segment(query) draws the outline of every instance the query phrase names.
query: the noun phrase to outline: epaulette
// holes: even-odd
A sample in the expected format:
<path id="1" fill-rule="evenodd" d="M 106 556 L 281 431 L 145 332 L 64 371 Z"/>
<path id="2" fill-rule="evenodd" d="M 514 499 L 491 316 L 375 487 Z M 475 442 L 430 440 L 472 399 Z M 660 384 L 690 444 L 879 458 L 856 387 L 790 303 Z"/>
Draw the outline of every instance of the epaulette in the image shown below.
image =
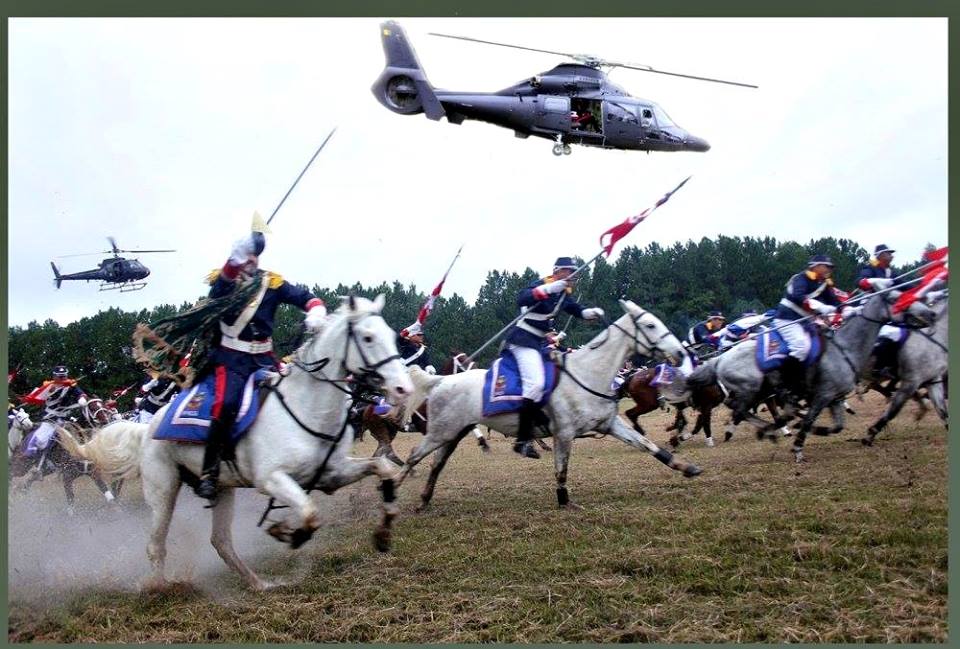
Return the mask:
<path id="1" fill-rule="evenodd" d="M 806 270 L 805 273 L 808 279 L 812 280 L 816 280 L 816 273 L 810 270 Z"/>
<path id="2" fill-rule="evenodd" d="M 205 282 L 209 285 L 213 285 L 215 283 L 221 272 L 221 268 L 216 268 L 209 273 L 205 278 Z"/>
<path id="3" fill-rule="evenodd" d="M 277 289 L 283 284 L 285 280 L 281 275 L 274 273 L 270 271 L 266 271 L 269 277 L 268 289 Z"/>
<path id="4" fill-rule="evenodd" d="M 879 264 L 879 260 L 873 257 L 872 256 L 869 260 L 870 267 L 871 266 L 876 268 Z"/>

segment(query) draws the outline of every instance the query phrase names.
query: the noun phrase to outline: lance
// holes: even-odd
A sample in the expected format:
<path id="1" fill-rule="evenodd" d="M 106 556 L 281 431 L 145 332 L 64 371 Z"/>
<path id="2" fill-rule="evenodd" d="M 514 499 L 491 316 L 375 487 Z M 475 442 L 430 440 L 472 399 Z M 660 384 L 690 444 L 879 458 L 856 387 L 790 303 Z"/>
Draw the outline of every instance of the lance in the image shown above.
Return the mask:
<path id="1" fill-rule="evenodd" d="M 604 236 L 610 234 L 609 244 L 601 248 L 599 253 L 576 269 L 567 279 L 571 278 L 592 264 L 604 254 L 609 254 L 614 244 L 629 233 L 634 227 L 648 216 L 657 208 L 664 203 L 690 179 L 690 175 L 679 184 L 679 185 L 656 202 L 653 207 L 647 209 L 637 216 L 630 217 L 624 222 L 605 232 L 601 237 L 601 243 Z M 468 357 L 468 361 L 473 359 L 482 351 L 523 318 L 527 313 L 522 312 Z M 561 298 L 557 307 L 558 311 L 566 296 L 566 292 Z"/>
<path id="2" fill-rule="evenodd" d="M 911 270 L 905 272 L 891 279 L 895 282 L 912 274 L 923 271 L 937 264 L 943 263 L 942 260 L 935 260 L 923 264 Z M 858 286 L 851 294 L 851 298 L 863 292 Z"/>
<path id="3" fill-rule="evenodd" d="M 287 198 L 291 193 L 321 151 L 325 146 L 336 130 L 336 127 L 334 127 L 316 151 L 288 190 L 266 222 L 269 225 Z"/>

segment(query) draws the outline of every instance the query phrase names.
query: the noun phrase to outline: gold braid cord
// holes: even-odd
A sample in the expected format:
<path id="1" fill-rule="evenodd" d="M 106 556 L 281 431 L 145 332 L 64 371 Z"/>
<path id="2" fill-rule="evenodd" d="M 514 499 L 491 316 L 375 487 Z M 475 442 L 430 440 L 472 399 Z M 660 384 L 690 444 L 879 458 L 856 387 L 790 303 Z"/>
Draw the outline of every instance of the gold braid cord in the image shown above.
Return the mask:
<path id="1" fill-rule="evenodd" d="M 263 271 L 258 271 L 254 276 L 245 280 L 227 295 L 217 298 L 205 298 L 194 307 L 180 314 L 159 320 L 151 324 L 138 323 L 132 337 L 134 359 L 159 375 L 171 379 L 181 388 L 189 388 L 197 376 L 202 375 L 210 366 L 212 353 L 219 341 L 219 323 L 222 318 L 237 313 L 259 293 Z M 190 354 L 190 363 L 181 367 L 181 360 Z"/>

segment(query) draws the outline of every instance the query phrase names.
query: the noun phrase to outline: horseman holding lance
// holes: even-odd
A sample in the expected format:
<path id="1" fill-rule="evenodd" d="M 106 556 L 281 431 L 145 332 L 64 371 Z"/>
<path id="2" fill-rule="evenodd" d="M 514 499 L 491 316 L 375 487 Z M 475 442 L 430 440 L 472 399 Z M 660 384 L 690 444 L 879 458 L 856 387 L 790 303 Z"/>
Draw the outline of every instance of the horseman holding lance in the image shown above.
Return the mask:
<path id="1" fill-rule="evenodd" d="M 575 281 L 571 277 L 577 267 L 570 257 L 559 257 L 555 262 L 552 275 L 533 283 L 519 293 L 517 303 L 522 316 L 513 326 L 507 335 L 505 348 L 515 357 L 521 377 L 523 402 L 519 414 L 519 427 L 514 451 L 528 458 L 539 459 L 539 454 L 532 446 L 534 424 L 542 420 L 543 415 L 538 404 L 543 395 L 545 378 L 541 350 L 548 344 L 547 335 L 553 328 L 553 320 L 561 309 L 570 315 L 587 320 L 593 320 L 604 316 L 601 308 L 585 308 L 568 296 L 572 293 Z"/>
<path id="2" fill-rule="evenodd" d="M 724 328 L 726 321 L 725 317 L 720 310 L 711 311 L 707 319 L 698 323 L 691 328 L 688 333 L 688 343 L 695 349 L 706 345 L 715 349 L 718 345 L 716 334 Z"/>
<path id="3" fill-rule="evenodd" d="M 38 463 L 38 468 L 42 465 L 49 445 L 56 433 L 56 427 L 62 424 L 68 417 L 69 410 L 76 405 L 83 407 L 87 405 L 87 396 L 77 385 L 77 381 L 69 378 L 68 368 L 64 365 L 58 365 L 53 368 L 52 377 L 23 398 L 24 403 L 43 406 L 43 421 L 30 438 L 23 452 L 27 457 L 42 454 Z"/>
<path id="4" fill-rule="evenodd" d="M 150 378 L 140 389 L 142 395 L 138 400 L 137 422 L 149 424 L 156 412 L 172 400 L 177 394 L 177 385 L 170 377 L 162 376 L 155 372 L 150 374 Z"/>
<path id="5" fill-rule="evenodd" d="M 219 322 L 220 346 L 213 351 L 211 370 L 215 377 L 214 402 L 201 478 L 196 490 L 197 495 L 208 500 L 215 500 L 222 452 L 229 442 L 230 430 L 238 413 L 245 383 L 251 374 L 260 368 L 279 369 L 271 339 L 276 311 L 280 304 L 289 304 L 306 311 L 305 326 L 311 330 L 320 330 L 327 314 L 323 301 L 306 290 L 293 285 L 277 274 L 267 271 L 260 274 L 260 289 L 239 313 L 225 315 Z M 256 213 L 251 234 L 235 242 L 229 258 L 221 269 L 213 275 L 209 298 L 220 298 L 234 291 L 238 284 L 258 274 L 259 258 L 265 247 L 265 234 L 271 231 Z"/>
<path id="6" fill-rule="evenodd" d="M 780 369 L 781 382 L 787 390 L 796 393 L 803 383 L 803 365 L 811 349 L 811 341 L 808 332 L 800 320 L 815 314 L 828 315 L 834 314 L 841 305 L 841 300 L 834 290 L 831 277 L 834 265 L 832 259 L 825 255 L 815 255 L 809 260 L 807 270 L 791 277 L 786 286 L 784 295 L 775 311 L 773 323 L 789 347 L 789 354 Z"/>
<path id="7" fill-rule="evenodd" d="M 430 374 L 436 374 L 436 369 L 431 363 L 424 340 L 424 336 L 421 322 L 419 320 L 400 331 L 396 339 L 396 346 L 405 366 L 417 365 Z"/>

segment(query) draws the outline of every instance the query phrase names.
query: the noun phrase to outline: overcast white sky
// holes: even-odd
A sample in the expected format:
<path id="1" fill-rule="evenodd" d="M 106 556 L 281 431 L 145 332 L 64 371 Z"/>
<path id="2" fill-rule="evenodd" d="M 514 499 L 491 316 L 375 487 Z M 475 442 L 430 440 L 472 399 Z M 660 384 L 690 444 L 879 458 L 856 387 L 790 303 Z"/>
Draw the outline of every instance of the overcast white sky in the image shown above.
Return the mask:
<path id="1" fill-rule="evenodd" d="M 9 324 L 52 318 L 64 324 L 115 305 L 127 310 L 196 299 L 205 273 L 223 262 L 234 240 L 247 232 L 254 209 L 268 216 L 331 127 L 339 130 L 278 214 L 261 264 L 295 281 L 326 286 L 399 280 L 429 291 L 461 243 L 467 244 L 444 289 L 473 301 L 489 269 L 548 271 L 556 255 L 596 255 L 600 232 L 648 206 L 689 174 L 694 179 L 619 245 L 682 241 L 721 234 L 799 240 L 828 236 L 853 238 L 869 249 L 881 242 L 897 247 L 899 261 L 916 260 L 926 242 L 947 244 L 947 19 L 401 19 L 431 82 L 440 89 L 496 91 L 563 61 L 558 57 L 430 37 L 432 31 L 652 65 L 658 69 L 756 83 L 759 91 L 616 69 L 610 77 L 636 96 L 657 101 L 679 125 L 712 143 L 709 153 L 646 154 L 575 147 L 573 155 L 555 158 L 546 139 L 516 139 L 511 131 L 472 121 L 459 126 L 391 113 L 377 103 L 369 89 L 384 65 L 377 19 L 11 19 L 9 33 Z M 135 293 L 98 292 L 96 283 L 68 283 L 55 291 L 49 261 L 59 255 L 106 250 L 110 234 L 125 248 L 177 248 L 177 254 L 139 256 L 153 271 L 147 289 Z M 64 273 L 93 268 L 99 257 L 59 261 Z"/>

